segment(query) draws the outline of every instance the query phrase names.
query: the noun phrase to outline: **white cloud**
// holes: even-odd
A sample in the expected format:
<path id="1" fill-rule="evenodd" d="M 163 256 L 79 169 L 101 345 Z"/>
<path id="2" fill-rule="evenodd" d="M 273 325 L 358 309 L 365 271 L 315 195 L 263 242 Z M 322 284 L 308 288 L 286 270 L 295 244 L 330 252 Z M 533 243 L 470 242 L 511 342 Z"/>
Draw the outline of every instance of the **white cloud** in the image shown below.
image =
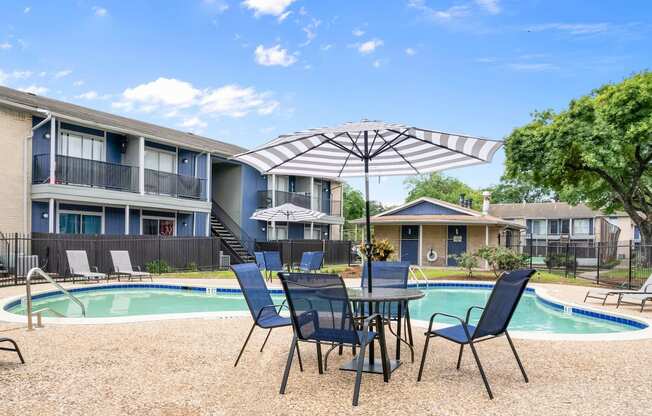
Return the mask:
<path id="1" fill-rule="evenodd" d="M 286 67 L 293 64 L 298 60 L 295 56 L 289 53 L 286 49 L 282 49 L 280 45 L 276 45 L 272 47 L 266 48 L 262 45 L 258 45 L 255 51 L 255 59 L 258 64 L 265 66 L 282 66 Z"/>
<path id="2" fill-rule="evenodd" d="M 365 33 L 366 32 L 358 28 L 357 28 L 352 31 L 353 36 L 360 37 L 364 35 Z"/>
<path id="3" fill-rule="evenodd" d="M 322 51 L 327 51 L 333 48 L 333 45 L 331 44 L 324 44 L 326 45 L 322 45 L 321 48 Z"/>
<path id="4" fill-rule="evenodd" d="M 203 0 L 202 3 L 206 6 L 215 11 L 219 14 L 226 12 L 229 8 L 229 6 L 227 2 L 222 0 Z"/>
<path id="5" fill-rule="evenodd" d="M 71 74 L 72 74 L 73 71 L 69 69 L 65 69 L 67 70 L 62 70 L 57 72 L 54 74 L 54 78 L 58 78 L 57 79 L 65 77 Z"/>
<path id="6" fill-rule="evenodd" d="M 4 83 L 9 77 L 9 75 L 0 69 L 0 85 L 4 84 Z"/>
<path id="7" fill-rule="evenodd" d="M 24 12 L 25 14 L 30 13 L 31 9 L 31 8 L 32 7 L 28 6 L 24 8 Z"/>
<path id="8" fill-rule="evenodd" d="M 531 32 L 555 31 L 564 32 L 573 35 L 590 35 L 607 32 L 610 28 L 609 23 L 548 23 L 538 25 L 530 26 L 527 30 Z"/>
<path id="9" fill-rule="evenodd" d="M 16 79 L 25 79 L 30 78 L 33 74 L 33 72 L 28 70 L 15 70 L 11 73 L 11 77 L 15 78 Z"/>
<path id="10" fill-rule="evenodd" d="M 42 71 L 37 75 L 40 77 L 44 77 L 48 74 L 47 73 L 46 71 Z"/>
<path id="11" fill-rule="evenodd" d="M 96 91 L 92 90 L 75 96 L 75 98 L 89 100 L 93 100 L 98 98 L 98 94 Z"/>
<path id="12" fill-rule="evenodd" d="M 0 43 L 0 49 L 5 50 L 11 49 L 12 48 L 12 44 L 7 41 Z"/>
<path id="13" fill-rule="evenodd" d="M 94 6 L 93 9 L 95 16 L 102 17 L 104 17 L 108 15 L 108 11 L 106 8 L 98 6 Z"/>
<path id="14" fill-rule="evenodd" d="M 262 15 L 267 15 L 280 16 L 285 13 L 286 9 L 296 0 L 246 0 L 241 3 L 249 9 L 254 11 L 254 15 L 258 17 Z"/>
<path id="15" fill-rule="evenodd" d="M 557 70 L 560 68 L 550 63 L 512 63 L 507 65 L 509 68 L 518 71 L 524 71 L 537 72 L 552 71 Z"/>
<path id="16" fill-rule="evenodd" d="M 417 51 L 414 49 L 410 47 L 409 47 L 405 49 L 405 51 L 406 55 L 411 56 L 412 56 L 416 55 Z"/>
<path id="17" fill-rule="evenodd" d="M 185 118 L 179 125 L 184 128 L 196 131 L 206 128 L 208 124 L 196 116 L 192 116 L 194 117 Z"/>
<path id="18" fill-rule="evenodd" d="M 362 54 L 368 54 L 373 53 L 376 49 L 384 44 L 382 40 L 378 39 L 373 39 L 362 43 L 358 45 L 358 51 Z"/>
<path id="19" fill-rule="evenodd" d="M 77 86 L 82 86 L 86 83 L 85 82 L 84 80 L 78 80 L 73 82 L 73 86 L 79 87 Z"/>
<path id="20" fill-rule="evenodd" d="M 200 102 L 201 110 L 206 113 L 218 116 L 223 115 L 237 118 L 245 116 L 251 112 L 256 112 L 262 115 L 268 115 L 275 111 L 279 105 L 278 101 L 268 99 L 269 93 L 259 93 L 252 87 L 244 88 L 234 84 L 230 84 L 207 92 Z"/>
<path id="21" fill-rule="evenodd" d="M 377 59 L 375 60 L 374 60 L 372 64 L 374 68 L 379 68 L 382 64 L 381 60 Z"/>
<path id="22" fill-rule="evenodd" d="M 497 61 L 497 59 L 493 57 L 481 57 L 475 59 L 475 62 L 480 63 L 493 63 Z"/>
<path id="23" fill-rule="evenodd" d="M 491 14 L 498 14 L 501 12 L 501 8 L 499 4 L 499 0 L 475 0 L 476 4 L 483 8 L 484 9 Z"/>
<path id="24" fill-rule="evenodd" d="M 156 80 L 151 82 L 139 85 L 133 88 L 127 88 L 122 94 L 122 102 L 127 110 L 137 103 L 142 111 L 151 110 L 153 106 L 163 105 L 168 106 L 174 106 L 182 108 L 191 106 L 201 94 L 201 91 L 193 87 L 190 83 L 171 78 L 165 78 L 161 77 Z"/>
<path id="25" fill-rule="evenodd" d="M 277 20 L 278 22 L 282 22 L 288 17 L 292 14 L 292 11 L 287 11 L 278 16 Z"/>
<path id="26" fill-rule="evenodd" d="M 46 94 L 49 90 L 47 87 L 39 86 L 35 85 L 31 85 L 27 87 L 17 88 L 21 91 L 38 95 L 42 95 Z"/>
<path id="27" fill-rule="evenodd" d="M 446 22 L 455 19 L 467 16 L 470 12 L 470 9 L 468 5 L 460 5 L 452 6 L 447 9 L 437 10 L 427 5 L 424 0 L 408 0 L 408 6 L 422 12 L 426 18 L 440 22 Z"/>
<path id="28" fill-rule="evenodd" d="M 306 41 L 300 44 L 301 47 L 304 47 L 308 45 L 313 41 L 316 36 L 316 29 L 321 25 L 321 21 L 317 19 L 312 19 L 312 20 L 309 24 L 302 28 L 306 35 Z"/>

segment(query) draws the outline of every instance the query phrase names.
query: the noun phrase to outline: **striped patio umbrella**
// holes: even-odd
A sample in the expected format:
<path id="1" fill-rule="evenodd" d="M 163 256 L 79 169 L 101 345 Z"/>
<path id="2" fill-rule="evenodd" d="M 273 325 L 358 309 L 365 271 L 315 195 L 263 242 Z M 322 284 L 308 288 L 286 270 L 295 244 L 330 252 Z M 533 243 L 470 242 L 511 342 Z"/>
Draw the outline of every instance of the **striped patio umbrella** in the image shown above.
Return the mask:
<path id="1" fill-rule="evenodd" d="M 490 162 L 502 142 L 475 137 L 423 129 L 401 124 L 364 120 L 358 122 L 345 123 L 339 126 L 318 128 L 281 136 L 258 148 L 233 157 L 250 165 L 267 174 L 303 175 L 331 178 L 365 176 L 366 215 L 366 244 L 368 267 L 368 290 L 372 291 L 371 272 L 371 231 L 369 217 L 369 175 L 380 176 L 420 174 Z"/>
<path id="2" fill-rule="evenodd" d="M 325 216 L 327 214 L 324 213 L 300 207 L 290 203 L 286 203 L 279 206 L 258 210 L 254 212 L 250 219 L 275 223 L 276 222 L 312 222 Z"/>

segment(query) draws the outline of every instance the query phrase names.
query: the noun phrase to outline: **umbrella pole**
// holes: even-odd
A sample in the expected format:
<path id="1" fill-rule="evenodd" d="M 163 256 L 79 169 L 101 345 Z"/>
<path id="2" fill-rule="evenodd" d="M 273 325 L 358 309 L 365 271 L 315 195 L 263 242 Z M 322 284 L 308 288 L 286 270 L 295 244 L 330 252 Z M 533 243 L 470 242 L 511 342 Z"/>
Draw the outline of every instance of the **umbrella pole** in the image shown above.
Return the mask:
<path id="1" fill-rule="evenodd" d="M 372 293 L 372 251 L 373 251 L 371 234 L 370 213 L 369 186 L 369 165 L 368 132 L 364 131 L 364 162 L 365 184 L 365 207 L 366 229 L 366 237 L 367 277 L 367 284 L 368 292 Z"/>

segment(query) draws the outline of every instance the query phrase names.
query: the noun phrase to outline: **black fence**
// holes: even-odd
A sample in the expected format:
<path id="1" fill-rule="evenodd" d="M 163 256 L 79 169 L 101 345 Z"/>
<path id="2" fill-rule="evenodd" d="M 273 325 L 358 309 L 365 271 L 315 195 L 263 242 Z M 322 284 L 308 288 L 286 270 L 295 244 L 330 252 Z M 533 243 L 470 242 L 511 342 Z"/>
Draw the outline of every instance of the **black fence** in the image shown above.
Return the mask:
<path id="1" fill-rule="evenodd" d="M 324 251 L 324 265 L 340 265 L 345 264 L 350 265 L 353 260 L 353 256 L 352 252 L 353 244 L 351 241 L 337 240 L 278 240 L 276 241 L 256 242 L 256 251 L 280 251 L 284 264 L 299 264 L 303 252 L 314 251 Z"/>
<path id="2" fill-rule="evenodd" d="M 197 270 L 215 270 L 220 268 L 220 253 L 223 249 L 222 240 L 217 237 L 175 237 L 151 236 L 66 235 L 34 233 L 30 235 L 13 234 L 9 235 L 0 235 L 0 286 L 23 284 L 27 273 L 32 267 L 40 267 L 61 281 L 70 278 L 65 250 L 86 250 L 90 267 L 97 267 L 101 273 L 109 273 L 113 271 L 110 250 L 129 250 L 132 266 L 147 270 L 148 263 L 152 267 L 154 262 L 163 263 L 162 271 Z"/>
<path id="3" fill-rule="evenodd" d="M 579 278 L 591 280 L 598 284 L 631 288 L 639 288 L 652 272 L 652 245 L 643 245 L 637 242 L 598 243 L 591 241 L 572 242 L 547 241 L 525 239 L 522 245 L 506 246 L 511 249 L 522 253 L 531 267 L 570 278 Z"/>

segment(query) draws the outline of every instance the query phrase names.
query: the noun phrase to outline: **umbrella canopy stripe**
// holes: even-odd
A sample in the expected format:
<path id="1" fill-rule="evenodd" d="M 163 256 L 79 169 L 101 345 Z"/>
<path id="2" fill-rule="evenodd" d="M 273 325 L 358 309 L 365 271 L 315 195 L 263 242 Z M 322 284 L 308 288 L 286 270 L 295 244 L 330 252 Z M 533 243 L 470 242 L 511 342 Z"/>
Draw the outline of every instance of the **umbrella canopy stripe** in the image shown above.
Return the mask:
<path id="1" fill-rule="evenodd" d="M 290 203 L 286 203 L 278 206 L 260 210 L 254 212 L 250 219 L 271 222 L 284 222 L 288 221 L 297 222 L 309 222 L 317 220 L 324 217 L 324 213 L 300 207 Z"/>

